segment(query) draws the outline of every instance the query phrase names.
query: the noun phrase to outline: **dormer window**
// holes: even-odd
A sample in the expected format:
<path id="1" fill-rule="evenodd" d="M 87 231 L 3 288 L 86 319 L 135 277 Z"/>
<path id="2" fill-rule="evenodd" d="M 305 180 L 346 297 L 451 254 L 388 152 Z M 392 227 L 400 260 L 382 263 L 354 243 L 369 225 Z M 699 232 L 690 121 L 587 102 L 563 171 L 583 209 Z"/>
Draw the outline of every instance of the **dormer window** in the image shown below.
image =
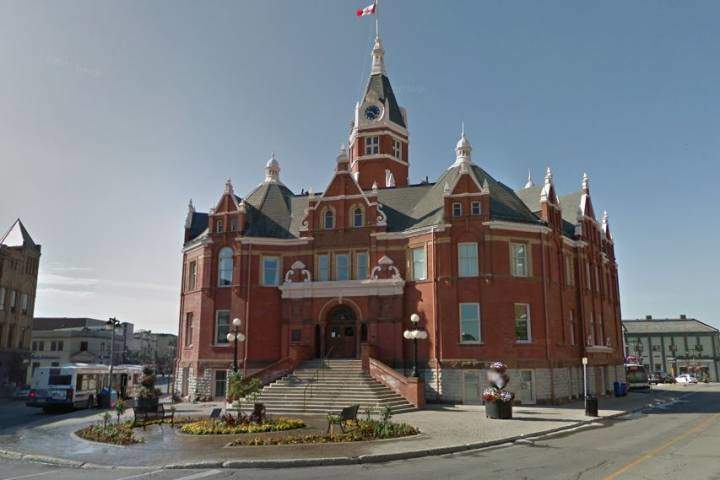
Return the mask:
<path id="1" fill-rule="evenodd" d="M 482 215 L 481 214 L 481 203 L 478 201 L 473 201 L 471 205 L 471 215 L 476 216 Z"/>
<path id="2" fill-rule="evenodd" d="M 334 215 L 333 211 L 328 209 L 329 210 L 326 210 L 323 216 L 323 228 L 327 230 L 335 228 L 334 227 Z"/>
<path id="3" fill-rule="evenodd" d="M 402 143 L 398 140 L 393 140 L 393 149 L 394 157 L 400 160 L 402 159 Z"/>
<path id="4" fill-rule="evenodd" d="M 220 233 L 224 232 L 224 224 L 223 220 L 219 219 L 217 220 L 216 221 L 216 233 Z"/>
<path id="5" fill-rule="evenodd" d="M 462 215 L 462 205 L 460 202 L 456 202 L 452 204 L 452 216 L 455 217 L 461 217 Z"/>
<path id="6" fill-rule="evenodd" d="M 379 154 L 379 136 L 371 136 L 365 138 L 365 155 L 374 155 Z"/>

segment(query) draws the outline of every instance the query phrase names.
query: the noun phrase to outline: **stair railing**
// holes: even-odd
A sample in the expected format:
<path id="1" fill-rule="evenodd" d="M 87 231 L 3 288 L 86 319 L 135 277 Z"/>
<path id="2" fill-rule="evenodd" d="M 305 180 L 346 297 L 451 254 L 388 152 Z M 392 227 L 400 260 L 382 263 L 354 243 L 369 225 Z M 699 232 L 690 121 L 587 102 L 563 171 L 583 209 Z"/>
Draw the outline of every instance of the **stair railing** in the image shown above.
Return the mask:
<path id="1" fill-rule="evenodd" d="M 320 360 L 320 365 L 316 369 L 312 377 L 304 388 L 303 393 L 303 411 L 307 410 L 306 409 L 307 398 L 308 388 L 310 391 L 310 396 L 312 399 L 313 393 L 313 388 L 314 384 L 318 382 L 322 370 L 327 368 L 327 360 L 329 356 L 334 348 L 333 345 Z"/>

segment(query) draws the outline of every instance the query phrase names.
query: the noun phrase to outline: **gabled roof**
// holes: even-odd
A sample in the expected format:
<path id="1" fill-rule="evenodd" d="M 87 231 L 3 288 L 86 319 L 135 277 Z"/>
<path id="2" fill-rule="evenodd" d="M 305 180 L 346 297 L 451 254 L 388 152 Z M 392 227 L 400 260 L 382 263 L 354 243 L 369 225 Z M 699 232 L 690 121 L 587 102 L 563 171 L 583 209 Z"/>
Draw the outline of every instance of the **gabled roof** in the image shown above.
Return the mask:
<path id="1" fill-rule="evenodd" d="M 387 76 L 383 74 L 373 74 L 369 78 L 365 93 L 366 98 L 369 92 L 373 91 L 381 103 L 385 104 L 387 99 L 389 114 L 389 118 L 392 122 L 405 128 L 407 128 L 401 111 L 393 91 L 389 80 Z"/>
<path id="2" fill-rule="evenodd" d="M 27 231 L 19 217 L 4 235 L 0 239 L 0 244 L 9 247 L 23 247 L 38 248 L 38 246 L 33 240 Z"/>

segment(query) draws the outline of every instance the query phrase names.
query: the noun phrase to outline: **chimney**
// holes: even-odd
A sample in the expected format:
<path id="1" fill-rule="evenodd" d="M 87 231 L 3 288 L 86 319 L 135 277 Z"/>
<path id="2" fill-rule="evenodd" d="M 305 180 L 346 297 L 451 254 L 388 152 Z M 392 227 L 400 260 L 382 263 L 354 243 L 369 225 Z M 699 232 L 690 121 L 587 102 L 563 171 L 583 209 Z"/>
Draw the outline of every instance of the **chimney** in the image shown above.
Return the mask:
<path id="1" fill-rule="evenodd" d="M 681 320 L 686 320 L 687 318 L 686 314 L 681 314 L 680 317 Z"/>
<path id="2" fill-rule="evenodd" d="M 648 320 L 652 320 L 652 315 L 646 315 L 645 319 Z"/>

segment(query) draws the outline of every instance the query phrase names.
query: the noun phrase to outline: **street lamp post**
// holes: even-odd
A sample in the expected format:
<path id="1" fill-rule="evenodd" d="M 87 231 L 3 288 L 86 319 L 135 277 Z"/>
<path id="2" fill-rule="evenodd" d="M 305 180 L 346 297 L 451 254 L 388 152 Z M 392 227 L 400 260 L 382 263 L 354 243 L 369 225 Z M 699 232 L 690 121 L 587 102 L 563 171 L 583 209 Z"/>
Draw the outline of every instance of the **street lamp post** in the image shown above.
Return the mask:
<path id="1" fill-rule="evenodd" d="M 678 346 L 673 343 L 668 347 L 671 352 L 673 356 L 673 361 L 672 370 L 673 377 L 677 376 L 677 356 L 676 358 L 677 347 Z"/>
<path id="2" fill-rule="evenodd" d="M 113 317 L 108 319 L 106 323 L 106 328 L 111 330 L 110 360 L 109 377 L 108 405 L 110 407 L 112 400 L 112 392 L 113 384 L 112 386 L 113 376 L 114 354 L 115 328 L 121 324 L 121 322 Z"/>
<path id="3" fill-rule="evenodd" d="M 245 342 L 245 336 L 240 330 L 242 322 L 239 318 L 235 318 L 232 322 L 233 329 L 227 334 L 227 340 L 234 343 L 233 371 L 236 374 L 238 370 L 238 342 Z"/>
<path id="4" fill-rule="evenodd" d="M 408 340 L 413 340 L 414 354 L 414 361 L 411 376 L 417 378 L 418 376 L 418 347 L 417 343 L 418 339 L 423 340 L 427 339 L 428 335 L 426 331 L 417 327 L 420 321 L 420 316 L 416 313 L 414 313 L 409 317 L 412 325 L 412 329 L 405 330 L 403 333 L 403 337 Z"/>

